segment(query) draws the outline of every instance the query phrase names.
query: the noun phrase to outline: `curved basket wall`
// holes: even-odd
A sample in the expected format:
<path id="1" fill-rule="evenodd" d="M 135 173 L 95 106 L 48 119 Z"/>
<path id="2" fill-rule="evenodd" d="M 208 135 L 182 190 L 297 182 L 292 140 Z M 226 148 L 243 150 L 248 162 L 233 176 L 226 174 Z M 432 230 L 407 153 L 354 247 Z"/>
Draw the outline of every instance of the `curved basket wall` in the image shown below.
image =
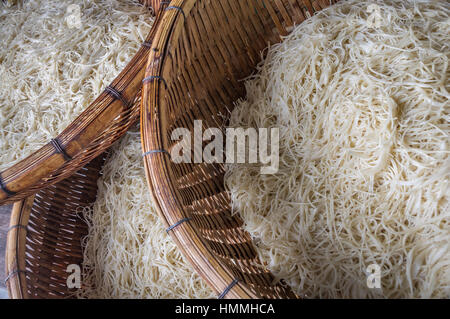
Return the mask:
<path id="1" fill-rule="evenodd" d="M 170 159 L 169 153 L 174 144 L 170 137 L 175 128 L 184 127 L 193 132 L 194 120 L 203 120 L 203 129 L 214 127 L 223 127 L 222 119 L 233 107 L 233 102 L 246 95 L 242 79 L 250 75 L 261 60 L 261 52 L 270 43 L 276 43 L 296 24 L 300 23 L 311 15 L 335 2 L 326 0 L 253 0 L 239 1 L 233 0 L 176 0 L 171 2 L 154 40 L 146 70 L 142 97 L 141 130 L 145 165 L 149 187 L 167 227 L 178 225 L 169 232 L 178 246 L 199 273 L 222 298 L 288 298 L 296 296 L 287 288 L 274 283 L 274 277 L 260 265 L 250 235 L 241 229 L 242 220 L 230 214 L 230 200 L 223 183 L 224 167 L 219 164 L 175 164 Z"/>

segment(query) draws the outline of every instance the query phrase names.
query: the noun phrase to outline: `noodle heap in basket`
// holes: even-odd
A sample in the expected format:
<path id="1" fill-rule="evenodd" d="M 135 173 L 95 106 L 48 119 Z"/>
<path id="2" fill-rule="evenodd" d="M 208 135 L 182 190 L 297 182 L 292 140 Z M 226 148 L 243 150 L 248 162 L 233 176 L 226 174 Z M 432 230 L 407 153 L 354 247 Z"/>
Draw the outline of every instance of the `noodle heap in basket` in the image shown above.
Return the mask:
<path id="1" fill-rule="evenodd" d="M 106 0 L 78 2 L 70 1 L 18 1 L 18 5 L 7 8 L 0 5 L 0 79 L 0 128 L 0 170 L 4 169 L 41 147 L 70 124 L 119 73 L 137 51 L 151 27 L 153 19 L 149 12 L 135 1 L 127 0 Z M 212 291 L 185 260 L 164 228 L 155 210 L 146 185 L 138 131 L 130 131 L 113 147 L 98 182 L 99 189 L 95 205 L 83 212 L 89 227 L 89 233 L 84 242 L 84 252 L 82 288 L 77 295 L 81 298 L 209 298 L 214 296 Z M 66 17 L 77 13 L 78 9 L 67 10 L 73 4 L 79 5 L 80 23 Z"/>
<path id="2" fill-rule="evenodd" d="M 0 171 L 4 170 L 46 144 L 66 128 L 112 81 L 127 64 L 138 50 L 149 30 L 153 21 L 152 14 L 136 1 L 128 0 L 71 1 L 41 0 L 21 1 L 8 9 L 0 3 L 0 106 Z"/>
<path id="3" fill-rule="evenodd" d="M 360 298 L 450 297 L 450 225 L 449 188 L 450 162 L 449 156 L 450 114 L 449 95 L 450 19 L 450 4 L 446 1 L 346 1 L 330 7 L 298 26 L 280 43 L 269 48 L 264 63 L 259 66 L 258 73 L 246 81 L 247 98 L 238 102 L 231 116 L 230 127 L 279 128 L 280 159 L 278 173 L 262 176 L 259 164 L 228 164 L 225 181 L 232 198 L 233 210 L 242 216 L 246 229 L 253 237 L 263 264 L 302 297 Z M 379 269 L 380 288 L 372 279 Z"/>

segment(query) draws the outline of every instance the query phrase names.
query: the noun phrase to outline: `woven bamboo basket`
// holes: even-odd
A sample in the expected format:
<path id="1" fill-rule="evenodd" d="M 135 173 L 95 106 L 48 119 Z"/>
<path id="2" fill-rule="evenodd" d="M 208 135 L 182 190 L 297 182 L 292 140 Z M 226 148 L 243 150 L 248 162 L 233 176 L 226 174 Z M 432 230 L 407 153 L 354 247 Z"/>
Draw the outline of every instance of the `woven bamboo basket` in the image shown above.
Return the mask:
<path id="1" fill-rule="evenodd" d="M 150 47 L 163 13 L 162 9 L 169 3 L 158 0 L 140 0 L 145 5 L 151 7 L 158 14 L 153 26 L 142 47 L 126 67 L 105 91 L 65 130 L 54 141 L 11 168 L 1 173 L 4 182 L 1 187 L 1 204 L 15 201 L 11 215 L 7 239 L 5 262 L 6 270 L 6 283 L 10 298 L 16 299 L 33 298 L 69 298 L 74 296 L 76 289 L 69 289 L 66 282 L 68 277 L 67 268 L 70 264 L 83 265 L 82 238 L 87 235 L 88 228 L 80 213 L 84 207 L 90 206 L 96 199 L 98 179 L 109 147 L 125 133 L 139 119 L 140 94 L 145 65 L 147 61 Z"/>
<path id="2" fill-rule="evenodd" d="M 261 53 L 269 44 L 278 42 L 297 24 L 336 1 L 322 0 L 248 0 L 244 1 L 228 0 L 173 0 L 154 39 L 145 74 L 142 99 L 141 128 L 145 167 L 149 186 L 161 216 L 178 246 L 197 271 L 222 298 L 287 298 L 296 297 L 288 288 L 280 284 L 274 284 L 274 276 L 260 264 L 251 238 L 242 228 L 242 220 L 231 214 L 230 199 L 224 187 L 224 166 L 220 164 L 176 164 L 170 160 L 170 150 L 176 144 L 170 138 L 174 129 L 181 127 L 186 128 L 193 132 L 194 120 L 202 120 L 204 130 L 208 128 L 223 127 L 219 120 L 233 108 L 233 102 L 246 95 L 242 79 L 250 75 L 261 60 Z"/>
<path id="3" fill-rule="evenodd" d="M 11 203 L 21 200 L 33 194 L 70 176 L 103 152 L 129 129 L 139 119 L 139 108 L 144 67 L 147 61 L 150 47 L 156 28 L 152 28 L 149 34 L 136 54 L 126 67 L 84 112 L 79 115 L 65 130 L 40 149 L 4 171 L 0 173 L 0 205 Z M 167 6 L 169 2 L 158 0 L 138 0 L 143 4 L 155 12 L 159 12 L 160 5 Z"/>

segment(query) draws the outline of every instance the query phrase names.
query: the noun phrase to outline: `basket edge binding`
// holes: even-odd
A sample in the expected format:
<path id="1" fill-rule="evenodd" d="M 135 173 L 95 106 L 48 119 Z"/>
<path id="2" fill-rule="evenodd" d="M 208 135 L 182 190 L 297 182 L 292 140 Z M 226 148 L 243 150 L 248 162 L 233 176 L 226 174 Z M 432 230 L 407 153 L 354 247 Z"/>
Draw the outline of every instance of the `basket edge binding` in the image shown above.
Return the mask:
<path id="1" fill-rule="evenodd" d="M 32 205 L 34 201 L 34 196 L 30 196 L 24 200 L 14 203 L 11 214 L 10 225 L 8 230 L 5 257 L 5 266 L 6 276 L 5 283 L 8 289 L 8 293 L 11 299 L 28 299 L 25 269 L 25 248 L 27 227 Z"/>

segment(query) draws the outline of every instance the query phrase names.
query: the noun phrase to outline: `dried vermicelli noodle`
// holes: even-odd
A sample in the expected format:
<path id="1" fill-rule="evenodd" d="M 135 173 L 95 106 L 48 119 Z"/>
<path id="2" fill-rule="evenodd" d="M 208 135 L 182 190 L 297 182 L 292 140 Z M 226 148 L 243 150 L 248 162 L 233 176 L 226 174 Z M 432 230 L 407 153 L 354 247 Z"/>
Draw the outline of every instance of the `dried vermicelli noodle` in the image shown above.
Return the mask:
<path id="1" fill-rule="evenodd" d="M 9 7 L 0 4 L 0 172 L 40 148 L 65 129 L 111 82 L 127 64 L 140 47 L 149 31 L 154 19 L 150 11 L 135 0 L 99 0 L 95 1 L 53 0 L 17 1 L 16 5 Z"/>
<path id="2" fill-rule="evenodd" d="M 296 27 L 282 42 L 269 48 L 264 63 L 259 66 L 258 73 L 246 81 L 247 98 L 238 102 L 231 116 L 230 127 L 279 127 L 280 159 L 278 173 L 260 175 L 261 164 L 228 164 L 225 182 L 232 198 L 233 210 L 241 215 L 257 246 L 258 253 L 264 265 L 302 297 L 371 298 L 450 298 L 450 224 L 449 189 L 450 161 L 449 157 L 450 107 L 449 103 L 450 5 L 447 1 L 345 1 L 332 6 Z M 380 289 L 372 280 L 380 269 Z"/>
<path id="3" fill-rule="evenodd" d="M 84 212 L 90 230 L 84 241 L 83 284 L 78 297 L 92 298 L 215 298 L 213 292 L 183 257 L 160 220 L 153 205 L 146 181 L 143 165 L 139 132 L 135 130 L 129 132 L 112 148 L 110 156 L 102 170 L 103 175 L 98 182 L 99 189 L 97 199 L 92 208 Z"/>

